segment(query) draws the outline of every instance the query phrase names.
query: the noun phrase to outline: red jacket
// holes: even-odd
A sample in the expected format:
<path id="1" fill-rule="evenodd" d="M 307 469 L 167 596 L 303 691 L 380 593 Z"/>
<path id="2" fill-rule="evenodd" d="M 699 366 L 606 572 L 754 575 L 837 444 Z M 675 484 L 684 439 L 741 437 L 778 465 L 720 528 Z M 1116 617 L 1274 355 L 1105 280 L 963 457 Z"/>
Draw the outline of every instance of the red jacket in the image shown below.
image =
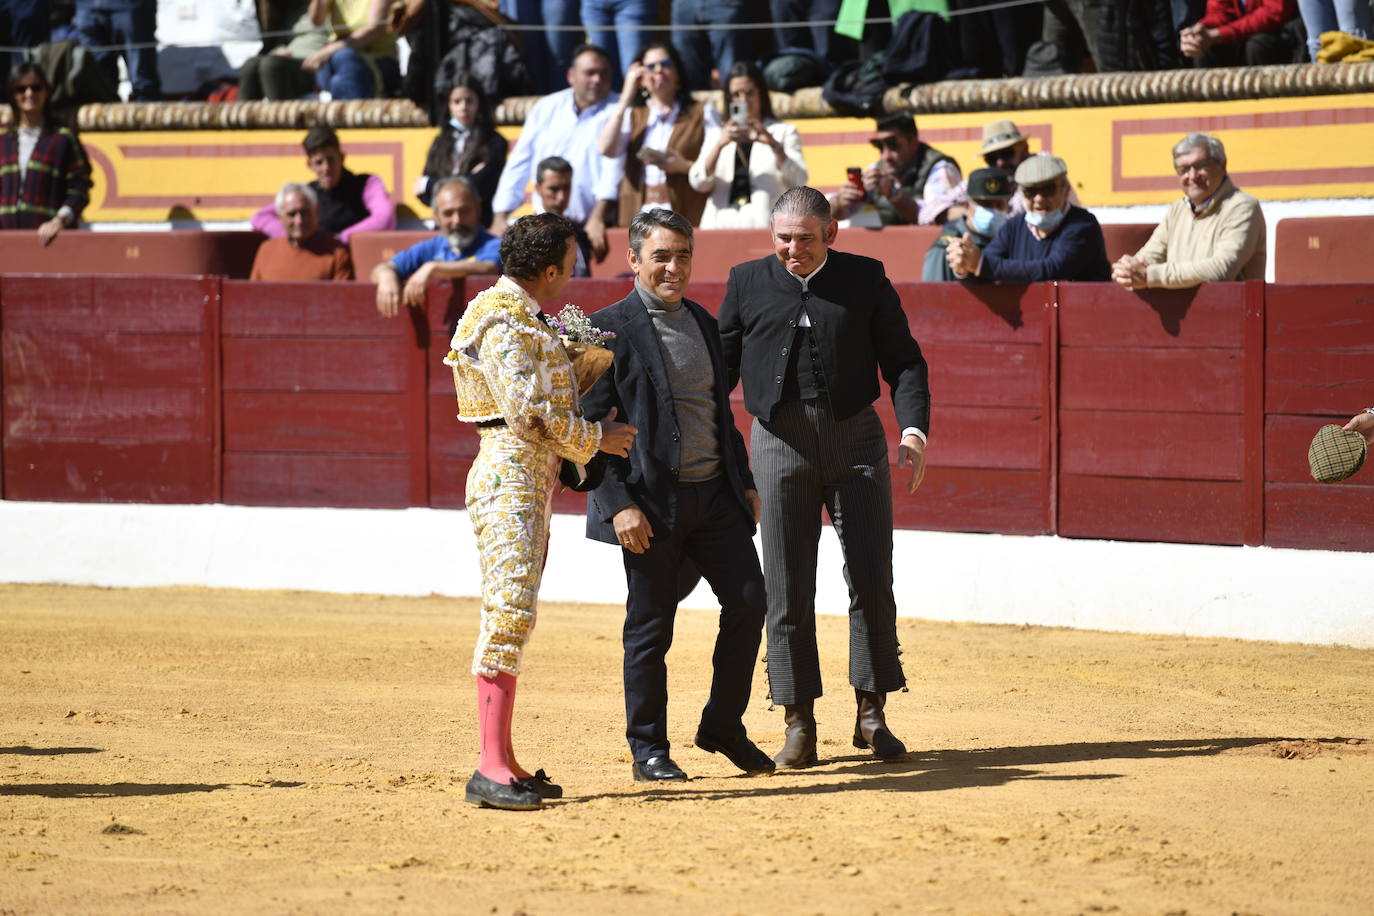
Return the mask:
<path id="1" fill-rule="evenodd" d="M 1217 43 L 1222 44 L 1239 43 L 1258 33 L 1278 31 L 1284 24 L 1298 15 L 1297 0 L 1235 0 L 1207 0 L 1206 13 L 1201 22 L 1204 26 L 1218 29 Z"/>

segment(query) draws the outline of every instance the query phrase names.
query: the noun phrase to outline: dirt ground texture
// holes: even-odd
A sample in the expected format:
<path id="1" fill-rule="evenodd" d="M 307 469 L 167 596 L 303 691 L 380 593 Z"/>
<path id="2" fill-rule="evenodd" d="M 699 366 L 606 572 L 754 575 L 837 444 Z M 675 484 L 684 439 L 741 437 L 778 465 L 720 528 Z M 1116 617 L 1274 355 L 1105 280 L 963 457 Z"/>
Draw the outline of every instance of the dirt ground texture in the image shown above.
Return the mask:
<path id="1" fill-rule="evenodd" d="M 632 783 L 623 726 L 618 606 L 544 605 L 519 687 L 514 738 L 522 764 L 549 769 L 568 797 L 532 814 L 481 810 L 463 802 L 463 787 L 476 761 L 474 690 L 468 672 L 478 613 L 473 600 L 193 589 L 125 590 L 0 584 L 0 913 L 380 913 L 571 914 L 619 912 L 755 914 L 940 913 L 1371 914 L 1374 905 L 1374 655 L 1359 649 L 900 620 L 910 691 L 891 697 L 888 721 L 912 750 L 907 760 L 884 764 L 850 747 L 854 697 L 845 683 L 845 619 L 822 616 L 819 627 L 828 693 L 819 703 L 822 765 L 753 780 L 689 744 L 708 685 L 713 614 L 683 611 L 670 659 L 672 754 L 693 779 L 663 787 Z M 768 753 L 781 747 L 782 710 L 769 710 L 760 666 L 746 725 Z"/>

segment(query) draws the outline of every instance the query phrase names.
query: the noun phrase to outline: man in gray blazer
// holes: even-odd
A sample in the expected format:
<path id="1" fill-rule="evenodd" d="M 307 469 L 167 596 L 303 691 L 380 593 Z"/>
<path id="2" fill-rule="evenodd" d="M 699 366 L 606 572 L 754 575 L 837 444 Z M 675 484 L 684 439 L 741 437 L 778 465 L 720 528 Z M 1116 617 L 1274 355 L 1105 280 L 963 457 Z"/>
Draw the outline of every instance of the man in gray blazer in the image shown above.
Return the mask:
<path id="1" fill-rule="evenodd" d="M 884 717 L 885 695 L 906 685 L 899 659 L 892 580 L 892 495 L 885 430 L 873 406 L 880 393 L 879 376 L 888 383 L 901 432 L 897 464 L 912 466 L 906 490 L 914 493 L 923 478 L 930 403 L 927 366 L 880 261 L 830 249 L 838 230 L 825 197 L 813 187 L 798 187 L 783 193 L 773 208 L 771 228 L 776 254 L 732 268 L 719 318 L 722 343 L 731 384 L 742 379 L 747 410 L 754 416 L 751 450 L 763 505 L 762 533 L 767 601 L 767 669 L 773 702 L 784 704 L 787 727 L 785 747 L 773 760 L 781 767 L 802 767 L 817 763 L 814 701 L 822 692 L 814 616 L 815 581 L 821 509 L 827 510 L 841 542 L 850 592 L 850 681 L 856 692 L 855 746 L 887 759 L 905 754 L 905 746 L 889 731 Z"/>

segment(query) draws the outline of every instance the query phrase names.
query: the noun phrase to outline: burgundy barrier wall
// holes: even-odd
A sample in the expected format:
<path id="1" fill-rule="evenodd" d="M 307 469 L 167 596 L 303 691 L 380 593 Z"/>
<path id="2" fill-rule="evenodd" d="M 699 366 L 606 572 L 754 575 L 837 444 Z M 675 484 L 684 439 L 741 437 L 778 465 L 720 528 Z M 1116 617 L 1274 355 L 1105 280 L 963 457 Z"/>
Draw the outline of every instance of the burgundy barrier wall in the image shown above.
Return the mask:
<path id="1" fill-rule="evenodd" d="M 1374 216 L 1286 218 L 1277 222 L 1273 252 L 1275 281 L 1282 284 L 1305 283 L 1374 283 L 1374 260 L 1370 256 L 1369 240 L 1374 233 Z"/>
<path id="2" fill-rule="evenodd" d="M 1338 487 L 1313 484 L 1307 474 L 1305 447 L 1318 426 L 1374 403 L 1374 286 L 1268 286 L 1257 282 L 1137 295 L 1110 284 L 1040 284 L 1022 287 L 898 283 L 904 308 L 930 362 L 935 405 L 928 479 L 915 499 L 902 493 L 903 469 L 893 469 L 897 523 L 905 527 L 1134 539 L 1374 550 L 1374 470 Z M 441 362 L 463 304 L 488 281 L 432 286 L 427 307 L 387 320 L 377 314 L 369 284 L 258 284 L 203 277 L 0 277 L 1 495 L 9 499 L 361 506 L 460 506 L 477 437 L 456 419 L 451 377 Z M 563 298 L 593 311 L 628 292 L 626 279 L 589 279 L 571 283 Z M 725 285 L 694 282 L 692 296 L 715 310 Z M 888 400 L 877 405 L 893 441 L 898 433 Z M 584 497 L 564 493 L 559 510 L 580 512 Z M 747 438 L 751 422 L 735 390 L 735 414 Z"/>
<path id="3" fill-rule="evenodd" d="M 120 501 L 185 503 L 218 501 L 219 416 L 218 351 L 220 278 L 209 277 L 44 277 L 0 276 L 3 397 L 3 497 L 21 500 Z"/>
<path id="4" fill-rule="evenodd" d="M 160 230 L 147 232 L 64 231 L 47 247 L 41 245 L 34 230 L 0 230 L 0 274 L 26 273 L 60 274 L 183 275 L 220 275 L 246 279 L 263 236 L 254 231 Z"/>

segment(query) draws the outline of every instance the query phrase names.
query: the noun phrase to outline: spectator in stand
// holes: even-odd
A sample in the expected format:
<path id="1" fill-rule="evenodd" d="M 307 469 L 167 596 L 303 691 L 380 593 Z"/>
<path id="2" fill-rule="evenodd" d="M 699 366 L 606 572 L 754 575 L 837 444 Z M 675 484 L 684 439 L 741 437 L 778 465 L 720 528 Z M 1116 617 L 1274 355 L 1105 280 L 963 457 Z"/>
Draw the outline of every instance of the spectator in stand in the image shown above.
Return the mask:
<path id="1" fill-rule="evenodd" d="M 521 33 L 525 56 L 538 92 L 544 94 L 560 92 L 562 73 L 579 52 L 580 30 L 574 29 L 554 28 L 547 30 L 532 30 Z M 575 27 L 580 25 L 579 0 L 499 0 L 499 10 L 511 20 L 526 26 Z"/>
<path id="2" fill-rule="evenodd" d="M 401 305 L 416 307 L 424 305 L 427 284 L 431 279 L 458 278 L 473 275 L 496 275 L 501 273 L 500 239 L 490 234 L 480 223 L 480 196 L 474 184 L 467 177 L 455 176 L 440 180 L 434 190 L 434 210 L 436 226 L 441 234 L 405 249 L 373 269 L 370 280 L 378 286 L 376 302 L 378 310 L 385 317 L 396 316 Z"/>
<path id="3" fill-rule="evenodd" d="M 11 111 L 10 126 L 0 137 L 0 229 L 35 229 L 43 245 L 49 245 L 62 230 L 76 226 L 89 197 L 92 184 L 90 164 L 80 142 L 73 132 L 56 121 L 49 107 L 51 86 L 44 71 L 35 63 L 24 62 L 11 69 L 6 82 L 6 97 Z"/>
<path id="4" fill-rule="evenodd" d="M 50 40 L 51 24 L 48 0 L 0 0 L 0 45 L 10 45 L 21 48 L 34 48 Z M 22 60 L 22 54 L 11 55 L 0 51 L 0 72 L 8 73 L 12 66 Z"/>
<path id="5" fill-rule="evenodd" d="M 493 218 L 492 203 L 507 155 L 507 140 L 496 132 L 491 107 L 479 82 L 467 75 L 457 80 L 447 92 L 449 119 L 436 136 L 428 152 L 424 173 L 416 182 L 415 194 L 426 205 L 432 204 L 430 188 L 442 178 L 458 175 L 468 176 L 481 194 L 483 224 L 489 224 Z"/>
<path id="6" fill-rule="evenodd" d="M 988 167 L 1002 169 L 1012 176 L 1020 164 L 1030 156 L 1028 139 L 1020 132 L 1016 124 L 1009 120 L 1000 120 L 984 126 L 982 133 L 982 158 Z M 1016 184 L 1012 181 L 1011 186 L 1012 194 L 1008 206 L 1008 215 L 1025 212 L 1025 201 L 1023 196 L 1015 194 Z M 968 215 L 969 207 L 961 204 L 950 208 L 948 215 L 949 222 Z M 1072 205 L 1081 206 L 1075 191 L 1071 186 L 1069 192 L 1069 201 Z M 962 189 L 961 198 L 967 200 L 967 185 Z"/>
<path id="7" fill-rule="evenodd" d="M 250 276 L 252 280 L 282 281 L 353 280 L 353 270 L 349 248 L 330 235 L 320 230 L 317 199 L 314 191 L 307 185 L 288 181 L 278 193 L 275 206 L 278 216 L 285 228 L 285 236 L 265 241 L 257 250 Z"/>
<path id="8" fill-rule="evenodd" d="M 292 100 L 308 95 L 316 89 L 314 74 L 305 70 L 304 61 L 325 47 L 327 39 L 323 31 L 326 9 L 321 0 L 312 0 L 308 3 L 298 2 L 292 5 L 292 12 L 296 13 L 290 41 L 246 60 L 240 69 L 239 101 L 270 100 Z"/>
<path id="9" fill-rule="evenodd" d="M 656 25 L 658 20 L 658 4 L 652 0 L 581 0 L 582 24 L 587 28 L 587 37 L 590 42 L 606 49 L 610 57 L 612 72 L 625 77 L 633 61 L 638 60 L 650 38 L 649 31 L 633 27 Z"/>
<path id="10" fill-rule="evenodd" d="M 303 142 L 307 165 L 317 178 L 309 184 L 319 200 L 319 220 L 322 228 L 346 244 L 355 232 L 394 229 L 396 223 L 395 210 L 383 181 L 377 175 L 352 173 L 344 167 L 345 157 L 336 134 L 331 128 L 316 126 L 308 132 Z M 286 234 L 274 207 L 270 206 L 255 213 L 251 220 L 252 227 L 272 239 Z"/>
<path id="11" fill-rule="evenodd" d="M 770 223 L 772 205 L 789 188 L 807 184 L 808 173 L 797 128 L 774 117 L 766 80 L 755 63 L 740 60 L 731 69 L 725 84 L 732 117 L 723 125 L 707 131 L 701 153 L 688 174 L 694 189 L 709 196 L 698 224 L 700 228 L 766 228 Z"/>
<path id="12" fill-rule="evenodd" d="M 904 113 L 891 113 L 876 120 L 876 131 L 869 141 L 880 152 L 880 160 L 862 171 L 863 190 L 847 183 L 830 199 L 837 220 L 851 218 L 867 201 L 876 209 L 882 225 L 937 224 L 945 222 L 949 208 L 960 201 L 962 195 L 961 174 L 957 162 L 951 157 L 920 141 L 914 116 Z"/>
<path id="13" fill-rule="evenodd" d="M 688 91 L 713 89 L 713 73 L 728 74 L 737 59 L 748 58 L 750 32 L 740 29 L 684 29 L 673 32 L 673 42 L 685 67 L 681 78 Z M 691 26 L 746 23 L 749 15 L 749 4 L 743 0 L 671 0 L 671 23 L 675 26 Z"/>
<path id="14" fill-rule="evenodd" d="M 1321 35 L 1326 32 L 1338 31 L 1363 40 L 1374 38 L 1374 8 L 1368 0 L 1298 0 L 1298 6 L 1305 31 L 1309 60 L 1317 63 L 1321 45 Z"/>
<path id="15" fill-rule="evenodd" d="M 112 85 L 119 86 L 118 57 L 123 56 L 131 84 L 130 101 L 158 101 L 161 97 L 161 82 L 157 65 L 156 37 L 157 0 L 75 0 L 75 24 L 82 44 L 92 49 L 119 46 L 123 50 L 105 50 L 94 53 L 95 58 Z"/>
<path id="16" fill-rule="evenodd" d="M 388 28 L 390 0 L 316 0 L 317 7 L 323 7 L 323 15 L 317 12 L 315 18 L 328 19 L 333 29 L 331 40 L 303 61 L 305 71 L 314 74 L 316 86 L 336 101 L 392 96 L 399 87 L 401 75 L 395 35 Z"/>
<path id="17" fill-rule="evenodd" d="M 694 225 L 700 221 L 707 196 L 693 187 L 687 175 L 702 148 L 706 131 L 720 128 L 720 118 L 714 107 L 695 101 L 682 79 L 682 62 L 672 44 L 657 42 L 649 44 L 628 71 L 619 101 L 604 124 L 598 141 L 602 155 L 622 160 L 618 212 L 620 225 L 627 225 L 639 211 L 661 208 L 679 213 Z"/>
<path id="18" fill-rule="evenodd" d="M 1247 66 L 1301 62 L 1306 58 L 1296 0 L 1207 0 L 1206 13 L 1200 21 L 1180 31 L 1180 48 L 1184 55 L 1197 61 L 1199 67 Z"/>
<path id="19" fill-rule="evenodd" d="M 602 128 L 613 111 L 607 100 L 611 87 L 609 57 L 602 48 L 586 44 L 577 49 L 567 73 L 568 88 L 542 98 L 531 107 L 518 140 L 511 151 L 493 201 L 494 217 L 491 232 L 499 237 L 504 233 L 510 213 L 524 204 L 526 188 L 535 177 L 535 164 L 550 156 L 561 156 L 572 164 L 574 171 L 573 193 L 563 216 L 583 226 L 591 242 L 595 258 L 602 261 L 606 253 L 606 224 L 614 220 L 621 174 L 621 161 L 601 156 L 598 143 Z M 537 213 L 545 208 L 537 196 L 532 203 Z"/>
<path id="20" fill-rule="evenodd" d="M 550 156 L 540 161 L 536 169 L 536 192 L 543 203 L 545 211 L 563 216 L 571 197 L 573 178 L 573 169 L 566 159 L 556 156 Z M 591 243 L 582 227 L 573 222 L 574 236 L 578 249 L 573 272 L 574 277 L 590 276 L 589 266 L 592 258 Z"/>
<path id="21" fill-rule="evenodd" d="M 1011 217 L 982 252 L 969 236 L 949 241 L 946 254 L 951 271 L 960 279 L 974 278 L 1014 283 L 1026 283 L 1052 280 L 1107 281 L 1111 276 L 1103 234 L 1097 220 L 1087 210 L 1069 203 L 1067 167 L 1063 159 L 1042 153 L 1027 158 L 1018 168 L 1014 177 L 1026 202 L 1026 212 Z"/>
<path id="22" fill-rule="evenodd" d="M 971 207 L 967 213 L 949 221 L 927 252 L 924 260 L 921 278 L 922 282 L 944 282 L 958 279 L 950 268 L 946 255 L 948 244 L 957 239 L 968 239 L 981 250 L 985 248 L 996 236 L 1009 217 L 1009 206 L 1015 190 L 1015 185 L 1010 174 L 1002 168 L 986 168 L 971 172 L 967 184 Z"/>
<path id="23" fill-rule="evenodd" d="M 1112 279 L 1128 289 L 1161 288 L 1191 288 L 1206 282 L 1264 279 L 1266 262 L 1264 215 L 1256 198 L 1237 189 L 1228 176 L 1225 148 L 1217 138 L 1204 133 L 1191 133 L 1173 146 L 1173 163 L 1185 196 L 1172 204 L 1144 247 L 1134 255 L 1123 255 L 1113 266 Z"/>

